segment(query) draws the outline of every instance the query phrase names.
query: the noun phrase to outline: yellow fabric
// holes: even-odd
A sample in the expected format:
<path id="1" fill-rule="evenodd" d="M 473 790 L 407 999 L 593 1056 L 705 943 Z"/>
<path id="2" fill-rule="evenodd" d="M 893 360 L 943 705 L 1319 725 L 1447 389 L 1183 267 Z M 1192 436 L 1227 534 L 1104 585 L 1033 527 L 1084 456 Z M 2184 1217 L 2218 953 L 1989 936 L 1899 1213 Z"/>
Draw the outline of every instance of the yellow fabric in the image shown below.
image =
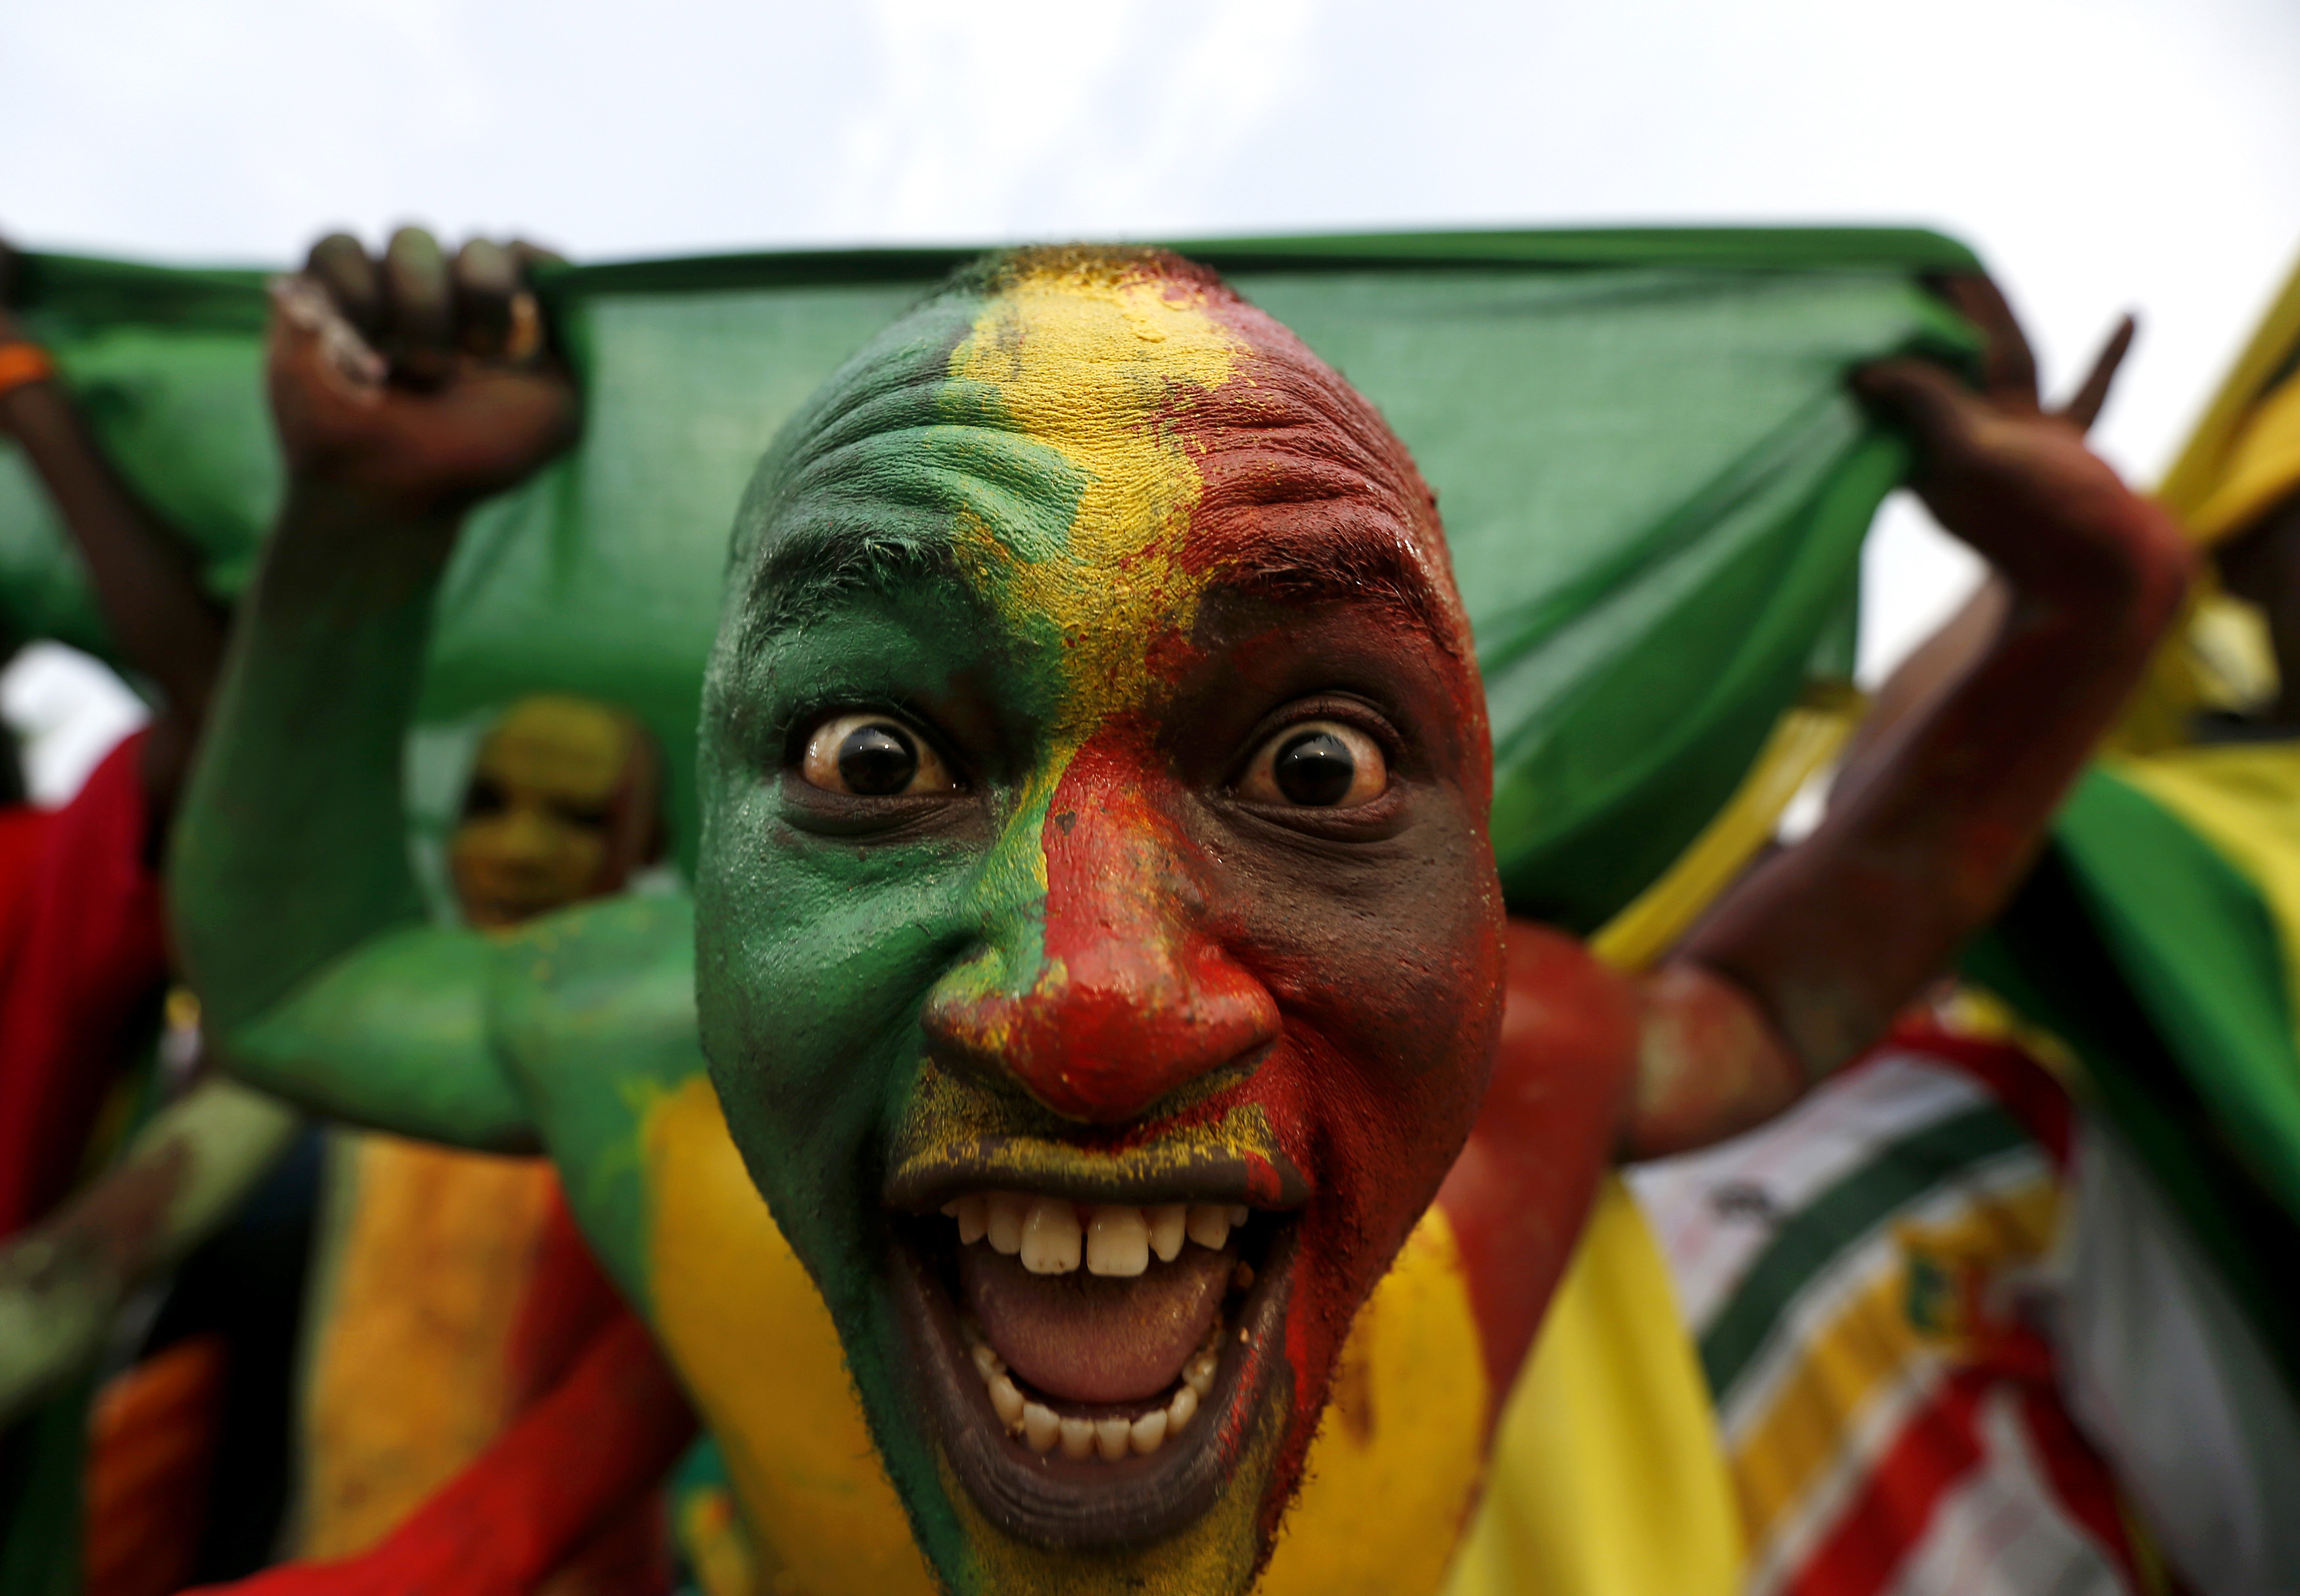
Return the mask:
<path id="1" fill-rule="evenodd" d="M 1855 689 L 1845 684 L 1816 684 L 1779 720 L 1771 737 L 1730 800 L 1662 876 L 1591 937 L 1595 955 L 1618 969 L 1638 969 L 1651 963 L 1673 943 L 1771 838 L 1781 814 L 1807 780 L 1836 757 L 1863 712 L 1866 699 Z"/>
<path id="2" fill-rule="evenodd" d="M 1609 1180 L 1504 1415 L 1495 1442 L 1486 1496 L 1456 1563 L 1446 1596 L 1728 1596 L 1738 1590 L 1745 1550 L 1738 1513 L 1707 1389 L 1656 1244 L 1625 1185 Z"/>
<path id="3" fill-rule="evenodd" d="M 1259 1588 L 1262 1596 L 1413 1596 L 1439 1589 L 1454 1555 L 1453 1529 L 1468 1517 L 1486 1468 L 1481 1433 L 1489 1393 L 1479 1340 L 1455 1240 L 1442 1210 L 1433 1207 L 1421 1219 L 1354 1327 L 1338 1364 L 1333 1398 L 1306 1463 L 1306 1482 Z"/>
<path id="4" fill-rule="evenodd" d="M 2300 488 L 2300 382 L 2288 378 L 2279 389 L 2263 398 L 2231 444 L 2221 477 L 2211 492 L 2185 519 L 2193 537 L 2212 546 L 2240 532 Z"/>
<path id="5" fill-rule="evenodd" d="M 708 1081 L 698 1075 L 660 1101 L 647 1117 L 645 1146 L 650 1203 L 650 1287 L 659 1339 L 721 1451 L 754 1545 L 758 1590 L 809 1596 L 933 1596 L 934 1584 L 868 1434 L 829 1313 L 748 1176 Z"/>
<path id="6" fill-rule="evenodd" d="M 759 1584 L 752 1547 L 729 1491 L 714 1484 L 690 1494 L 680 1502 L 678 1510 L 679 1544 L 703 1596 L 755 1596 Z"/>
<path id="7" fill-rule="evenodd" d="M 479 1455 L 500 1431 L 507 1414 L 510 1337 L 534 1267 L 554 1181 L 546 1160 L 464 1152 L 379 1135 L 346 1133 L 333 1149 L 349 1209 L 314 1300 L 316 1334 L 305 1397 L 301 1556 L 333 1559 L 369 1549 Z"/>
<path id="8" fill-rule="evenodd" d="M 2238 528 L 2235 523 L 2215 520 L 2209 537 L 2198 520 L 2200 510 L 2219 497 L 2233 475 L 2239 444 L 2260 401 L 2300 345 L 2300 268 L 2296 268 L 2206 410 L 2179 456 L 2158 486 L 2157 499 L 2205 541 L 2212 542 Z"/>
<path id="9" fill-rule="evenodd" d="M 2188 746 L 2145 758 L 2112 761 L 2112 768 L 2196 829 L 2260 892 L 2279 928 L 2300 927 L 2300 743 L 2279 742 Z M 2300 1013 L 2300 939 L 2287 935 L 2283 941 L 2288 994 Z"/>
<path id="10" fill-rule="evenodd" d="M 2300 269 L 2296 269 L 2234 364 L 2154 495 L 2202 547 L 2213 548 L 2243 532 L 2288 494 L 2300 489 L 2300 386 L 2288 370 L 2300 345 Z M 2187 612 L 2156 651 L 2142 685 L 2103 745 L 2114 752 L 2146 756 L 2186 743 L 2192 717 L 2201 709 L 2243 711 L 2275 696 L 2277 667 L 2259 618 L 2247 604 L 2221 593 L 2212 569 L 2201 573 Z"/>

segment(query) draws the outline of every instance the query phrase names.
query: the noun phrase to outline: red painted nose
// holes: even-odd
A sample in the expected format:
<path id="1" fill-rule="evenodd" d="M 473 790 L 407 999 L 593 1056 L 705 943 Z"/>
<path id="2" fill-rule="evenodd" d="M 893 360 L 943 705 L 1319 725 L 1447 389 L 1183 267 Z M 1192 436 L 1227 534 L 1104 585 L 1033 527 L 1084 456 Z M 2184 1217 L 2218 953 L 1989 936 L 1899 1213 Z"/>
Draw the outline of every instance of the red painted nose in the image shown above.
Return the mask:
<path id="1" fill-rule="evenodd" d="M 1047 864 L 1042 961 L 1033 984 L 1023 993 L 938 998 L 929 1004 L 925 1027 L 938 1050 L 974 1068 L 1001 1071 L 1048 1109 L 1069 1118 L 1106 1126 L 1135 1120 L 1179 1088 L 1243 1058 L 1279 1035 L 1276 1001 L 1255 977 L 1234 960 L 1208 929 L 1201 853 L 1172 822 L 1146 802 L 1138 763 L 1089 745 L 1074 756 L 1050 810 L 1043 838 Z"/>

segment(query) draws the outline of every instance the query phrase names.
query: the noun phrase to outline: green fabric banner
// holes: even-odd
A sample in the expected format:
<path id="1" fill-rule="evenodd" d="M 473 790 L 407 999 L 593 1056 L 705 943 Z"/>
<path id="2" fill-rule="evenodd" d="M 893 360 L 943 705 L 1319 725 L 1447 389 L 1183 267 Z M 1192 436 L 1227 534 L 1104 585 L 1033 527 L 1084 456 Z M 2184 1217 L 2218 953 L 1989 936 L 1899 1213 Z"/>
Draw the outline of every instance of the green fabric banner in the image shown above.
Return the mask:
<path id="1" fill-rule="evenodd" d="M 1494 836 L 1512 906 L 1584 931 L 1600 923 L 1665 867 L 1733 788 L 1777 715 L 1810 677 L 1848 673 L 1859 545 L 1879 500 L 1900 478 L 1904 453 L 1846 398 L 1844 375 L 1860 362 L 1914 345 L 1962 353 L 1970 335 L 1921 287 L 1923 273 L 1978 269 L 1970 254 L 1939 236 L 1908 230 L 1648 229 L 1238 240 L 1180 245 L 1295 329 L 1383 409 L 1438 491 L 1488 686 L 1498 761 Z M 725 540 L 745 479 L 779 427 L 823 377 L 969 251 L 873 251 L 759 255 L 566 268 L 543 283 L 584 384 L 585 438 L 574 453 L 474 517 L 445 593 L 425 713 L 446 726 L 536 687 L 576 691 L 625 703 L 654 727 L 676 775 L 674 832 L 690 850 L 696 695 L 715 621 Z M 261 391 L 262 274 L 179 270 L 46 255 L 29 262 L 26 311 L 132 484 L 201 544 L 218 592 L 238 589 L 277 496 L 279 474 Z M 18 634 L 106 651 L 87 589 L 21 459 L 0 454 L 0 611 Z"/>
<path id="2" fill-rule="evenodd" d="M 2300 1060 L 2278 924 L 2258 890 L 2190 827 L 2130 784 L 2096 769 L 2081 782 L 2057 819 L 2053 844 L 2000 920 L 1967 952 L 1966 970 L 2067 1043 L 2082 1062 L 2089 1095 L 2138 1151 L 2258 1332 L 2297 1401 L 2300 1394 Z"/>

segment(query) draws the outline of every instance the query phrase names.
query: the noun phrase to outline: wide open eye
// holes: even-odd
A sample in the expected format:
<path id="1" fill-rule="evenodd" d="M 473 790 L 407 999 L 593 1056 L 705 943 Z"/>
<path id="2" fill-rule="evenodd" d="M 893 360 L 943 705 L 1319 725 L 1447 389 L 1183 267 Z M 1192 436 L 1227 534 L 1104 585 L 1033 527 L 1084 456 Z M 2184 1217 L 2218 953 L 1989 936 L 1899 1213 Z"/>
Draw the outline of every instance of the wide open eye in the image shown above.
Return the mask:
<path id="1" fill-rule="evenodd" d="M 882 713 L 838 715 L 820 724 L 809 736 L 801 763 L 801 774 L 810 785 L 831 792 L 863 797 L 902 796 L 951 791 L 957 786 L 932 745 L 912 728 Z"/>
<path id="2" fill-rule="evenodd" d="M 1388 788 L 1387 761 L 1379 744 L 1362 731 L 1339 721 L 1316 720 L 1294 724 L 1271 736 L 1257 752 L 1238 786 L 1241 795 L 1254 802 L 1322 809 L 1353 808 L 1373 802 Z"/>

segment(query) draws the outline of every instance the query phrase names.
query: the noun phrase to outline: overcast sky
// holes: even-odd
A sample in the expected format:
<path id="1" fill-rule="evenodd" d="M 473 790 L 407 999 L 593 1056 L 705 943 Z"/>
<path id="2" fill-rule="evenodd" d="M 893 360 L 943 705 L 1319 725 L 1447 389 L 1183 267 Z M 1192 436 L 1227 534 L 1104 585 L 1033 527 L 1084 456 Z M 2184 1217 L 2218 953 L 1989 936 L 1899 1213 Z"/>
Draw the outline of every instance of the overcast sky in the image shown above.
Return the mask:
<path id="1" fill-rule="evenodd" d="M 2012 292 L 2056 387 L 2068 385 L 2120 309 L 2140 311 L 2144 333 L 2098 438 L 2121 468 L 2151 479 L 2300 247 L 2300 3 L 2291 0 L 1526 0 L 1510 4 L 1309 0 L 857 0 L 854 4 L 602 0 L 0 0 L 0 228 L 22 244 L 179 260 L 283 262 L 327 228 L 520 231 L 588 258 L 798 245 L 1633 221 L 1921 222 L 1974 244 Z M 1901 517 L 1872 560 L 1872 654 L 1894 653 L 1951 594 L 1960 568 Z"/>

